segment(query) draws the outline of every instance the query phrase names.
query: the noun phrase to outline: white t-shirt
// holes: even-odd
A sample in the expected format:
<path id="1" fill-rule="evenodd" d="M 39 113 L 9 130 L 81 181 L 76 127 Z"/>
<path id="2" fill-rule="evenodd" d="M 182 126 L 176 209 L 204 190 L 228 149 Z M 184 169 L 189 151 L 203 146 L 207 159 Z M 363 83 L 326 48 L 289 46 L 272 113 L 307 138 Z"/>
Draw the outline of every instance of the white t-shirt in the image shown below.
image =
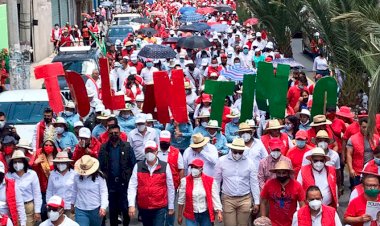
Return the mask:
<path id="1" fill-rule="evenodd" d="M 65 219 L 64 220 L 59 226 L 79 226 L 79 224 L 69 218 L 65 215 L 64 214 Z M 52 220 L 48 219 L 46 220 L 39 225 L 41 226 L 54 226 L 51 221 Z"/>
<path id="2" fill-rule="evenodd" d="M 146 67 L 145 67 L 141 70 L 141 74 L 140 75 L 143 79 L 145 84 L 153 84 L 153 73 L 159 71 L 156 67 L 152 67 L 149 69 Z"/>
<path id="3" fill-rule="evenodd" d="M 326 165 L 335 167 L 336 170 L 340 169 L 340 158 L 337 152 L 333 151 L 334 150 L 329 149 L 329 152 L 326 154 L 330 157 L 330 161 L 328 161 L 327 160 Z M 306 159 L 306 157 L 311 155 L 311 150 L 310 150 L 306 152 L 303 157 L 302 166 L 311 164 L 311 162 L 310 161 Z"/>

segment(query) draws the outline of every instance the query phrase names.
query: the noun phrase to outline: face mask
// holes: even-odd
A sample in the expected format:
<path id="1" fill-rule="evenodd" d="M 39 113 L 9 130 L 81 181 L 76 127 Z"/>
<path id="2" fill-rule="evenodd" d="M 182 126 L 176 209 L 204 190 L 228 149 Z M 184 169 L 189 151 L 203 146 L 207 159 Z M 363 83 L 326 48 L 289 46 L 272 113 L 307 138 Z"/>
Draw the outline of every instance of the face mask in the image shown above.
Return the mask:
<path id="1" fill-rule="evenodd" d="M 121 115 L 122 118 L 127 119 L 130 117 L 130 114 L 125 114 Z"/>
<path id="2" fill-rule="evenodd" d="M 211 64 L 211 67 L 218 67 L 218 64 Z"/>
<path id="3" fill-rule="evenodd" d="M 232 122 L 236 124 L 239 122 L 239 118 L 236 118 L 232 119 Z"/>
<path id="4" fill-rule="evenodd" d="M 15 163 L 13 165 L 14 169 L 18 172 L 24 169 L 24 163 L 20 162 Z"/>
<path id="5" fill-rule="evenodd" d="M 191 171 L 191 175 L 194 177 L 198 177 L 200 175 L 201 171 L 200 170 L 196 168 L 192 168 Z"/>
<path id="6" fill-rule="evenodd" d="M 51 123 L 52 119 L 48 118 L 44 118 L 44 122 L 47 124 Z"/>
<path id="7" fill-rule="evenodd" d="M 179 62 L 180 61 L 182 63 L 186 60 L 184 58 L 180 58 Z"/>
<path id="8" fill-rule="evenodd" d="M 62 134 L 64 132 L 64 128 L 62 127 L 57 127 L 56 126 L 55 131 L 57 134 Z"/>
<path id="9" fill-rule="evenodd" d="M 154 161 L 156 157 L 154 153 L 150 152 L 146 153 L 145 156 L 146 160 L 150 162 Z"/>
<path id="10" fill-rule="evenodd" d="M 376 164 L 376 165 L 380 166 L 380 158 L 376 158 L 375 156 L 374 161 Z"/>
<path id="11" fill-rule="evenodd" d="M 48 156 L 50 154 L 53 152 L 54 148 L 53 146 L 46 146 L 45 145 L 44 150 Z"/>
<path id="12" fill-rule="evenodd" d="M 54 222 L 58 220 L 60 216 L 60 215 L 59 211 L 52 211 L 52 210 L 48 212 L 48 216 L 51 221 Z"/>
<path id="13" fill-rule="evenodd" d="M 293 127 L 293 125 L 291 124 L 285 124 L 284 128 L 285 128 L 286 131 L 288 131 L 292 129 Z"/>
<path id="14" fill-rule="evenodd" d="M 3 128 L 4 127 L 6 122 L 4 121 L 0 121 L 0 128 Z"/>
<path id="15" fill-rule="evenodd" d="M 145 64 L 147 65 L 146 66 L 149 68 L 151 68 L 153 65 L 153 63 L 149 62 Z"/>
<path id="16" fill-rule="evenodd" d="M 232 157 L 235 158 L 233 159 L 237 161 L 241 159 L 242 158 L 242 154 L 236 153 L 235 155 L 233 152 Z"/>
<path id="17" fill-rule="evenodd" d="M 250 141 L 251 137 L 251 134 L 247 133 L 243 133 L 241 136 L 241 138 L 245 141 L 243 142 L 247 142 Z"/>
<path id="18" fill-rule="evenodd" d="M 63 163 L 58 163 L 57 165 L 57 169 L 61 172 L 65 171 L 67 168 L 67 164 Z"/>
<path id="19" fill-rule="evenodd" d="M 145 130 L 146 126 L 147 125 L 138 125 L 137 128 L 139 132 L 143 132 Z"/>
<path id="20" fill-rule="evenodd" d="M 70 111 L 64 111 L 64 114 L 69 117 L 70 115 L 71 117 L 74 113 Z"/>
<path id="21" fill-rule="evenodd" d="M 208 132 L 211 137 L 215 137 L 217 133 L 218 132 L 214 132 L 212 135 L 210 132 Z"/>
<path id="22" fill-rule="evenodd" d="M 365 189 L 365 194 L 369 196 L 370 197 L 377 197 L 379 195 L 380 191 L 379 189 Z"/>
<path id="23" fill-rule="evenodd" d="M 319 162 L 312 163 L 314 169 L 319 172 L 323 170 L 322 169 L 325 167 L 325 163 L 321 162 L 317 161 Z"/>
<path id="24" fill-rule="evenodd" d="M 277 176 L 276 179 L 277 177 L 277 181 L 278 179 L 280 183 L 282 183 L 286 182 L 289 178 L 289 176 Z"/>
<path id="25" fill-rule="evenodd" d="M 239 61 L 238 63 L 234 63 L 234 66 L 240 66 L 241 65 Z"/>
<path id="26" fill-rule="evenodd" d="M 300 140 L 296 140 L 295 143 L 296 141 L 296 146 L 302 149 L 303 148 L 306 146 L 306 141 Z"/>
<path id="27" fill-rule="evenodd" d="M 205 127 L 208 125 L 208 122 L 201 122 L 201 124 L 204 128 Z"/>
<path id="28" fill-rule="evenodd" d="M 170 143 L 166 142 L 160 142 L 160 149 L 163 150 L 168 150 L 170 146 Z"/>
<path id="29" fill-rule="evenodd" d="M 309 121 L 308 119 L 307 121 L 303 123 L 302 121 L 301 123 L 302 125 L 306 125 L 310 122 Z"/>
<path id="30" fill-rule="evenodd" d="M 328 143 L 326 141 L 322 141 L 318 143 L 318 147 L 319 147 L 325 150 L 328 148 Z"/>
<path id="31" fill-rule="evenodd" d="M 321 208 L 322 202 L 321 200 L 313 200 L 309 202 L 309 207 L 314 210 L 319 210 Z"/>
<path id="32" fill-rule="evenodd" d="M 273 158 L 277 160 L 281 155 L 281 152 L 279 151 L 271 151 L 270 154 L 272 157 Z"/>
<path id="33" fill-rule="evenodd" d="M 137 63 L 137 60 L 132 60 L 132 63 L 135 64 Z"/>
<path id="34" fill-rule="evenodd" d="M 246 54 L 248 54 L 249 50 L 247 49 L 243 49 L 243 53 Z"/>
<path id="35" fill-rule="evenodd" d="M 299 90 L 300 89 L 303 89 L 305 87 L 302 85 L 298 85 Z"/>
<path id="36" fill-rule="evenodd" d="M 11 155 L 13 152 L 13 147 L 11 146 L 4 146 L 3 149 L 6 155 Z"/>

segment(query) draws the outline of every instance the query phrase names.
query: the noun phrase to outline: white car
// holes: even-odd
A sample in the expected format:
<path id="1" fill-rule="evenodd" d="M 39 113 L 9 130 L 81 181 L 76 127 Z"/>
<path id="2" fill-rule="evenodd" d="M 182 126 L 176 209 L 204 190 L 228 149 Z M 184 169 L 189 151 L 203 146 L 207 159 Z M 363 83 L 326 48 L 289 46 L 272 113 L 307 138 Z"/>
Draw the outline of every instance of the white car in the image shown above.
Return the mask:
<path id="1" fill-rule="evenodd" d="M 113 19 L 112 24 L 113 25 L 127 25 L 131 26 L 134 30 L 135 31 L 139 30 L 141 24 L 133 22 L 131 22 L 132 19 L 141 17 L 141 15 L 136 13 L 127 13 L 125 14 L 116 14 Z"/>
<path id="2" fill-rule="evenodd" d="M 31 143 L 35 127 L 37 123 L 43 119 L 43 113 L 45 108 L 49 107 L 49 104 L 47 92 L 45 89 L 30 89 L 26 90 L 15 90 L 7 91 L 0 93 L 0 111 L 5 112 L 6 118 L 8 124 L 15 127 L 18 134 L 22 139 L 26 139 Z M 62 96 L 64 104 L 66 101 Z"/>

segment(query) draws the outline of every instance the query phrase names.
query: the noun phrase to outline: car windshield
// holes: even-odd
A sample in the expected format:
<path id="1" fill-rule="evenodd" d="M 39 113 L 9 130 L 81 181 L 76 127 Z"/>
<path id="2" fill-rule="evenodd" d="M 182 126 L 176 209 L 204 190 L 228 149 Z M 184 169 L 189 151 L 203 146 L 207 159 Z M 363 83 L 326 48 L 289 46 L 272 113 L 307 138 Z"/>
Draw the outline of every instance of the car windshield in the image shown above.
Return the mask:
<path id="1" fill-rule="evenodd" d="M 7 117 L 7 123 L 15 125 L 24 124 L 34 124 L 39 122 L 43 117 L 43 113 L 45 108 L 49 107 L 49 103 L 46 101 L 35 101 L 31 102 L 2 102 L 0 103 L 0 107 Z"/>
<path id="2" fill-rule="evenodd" d="M 87 74 L 92 74 L 93 70 L 97 68 L 97 66 L 94 60 L 90 59 L 91 60 L 79 61 L 73 61 L 63 62 L 64 71 L 65 70 L 69 70 L 77 72 L 77 73 L 86 75 Z"/>
<path id="3" fill-rule="evenodd" d="M 124 36 L 130 33 L 133 33 L 133 28 L 129 27 L 124 27 L 126 28 L 111 28 L 109 31 L 108 35 L 111 37 L 120 36 Z"/>

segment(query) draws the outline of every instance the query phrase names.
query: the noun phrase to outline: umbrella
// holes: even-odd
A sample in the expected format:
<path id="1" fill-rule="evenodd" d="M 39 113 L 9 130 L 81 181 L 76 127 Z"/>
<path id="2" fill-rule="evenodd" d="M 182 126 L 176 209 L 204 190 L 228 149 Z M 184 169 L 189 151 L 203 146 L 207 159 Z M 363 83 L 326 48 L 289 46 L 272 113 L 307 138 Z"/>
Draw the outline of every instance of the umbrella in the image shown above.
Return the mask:
<path id="1" fill-rule="evenodd" d="M 254 25 L 258 24 L 259 20 L 256 18 L 251 18 L 249 19 L 248 19 L 242 24 L 246 26 L 249 25 Z"/>
<path id="2" fill-rule="evenodd" d="M 221 4 L 223 5 L 218 5 L 214 7 L 217 11 L 222 12 L 233 12 L 233 10 L 230 6 L 226 5 L 225 5 Z"/>
<path id="3" fill-rule="evenodd" d="M 192 24 L 200 29 L 198 30 L 203 30 L 201 31 L 206 30 L 207 30 L 211 28 L 207 23 L 200 22 L 196 22 Z"/>
<path id="4" fill-rule="evenodd" d="M 167 46 L 153 44 L 151 45 L 146 45 L 139 51 L 138 56 L 146 58 L 159 59 L 171 59 L 176 57 L 176 52 L 171 48 Z"/>
<path id="5" fill-rule="evenodd" d="M 248 68 L 239 66 L 227 66 L 227 68 L 222 70 L 220 73 L 220 74 L 226 78 L 230 79 L 234 81 L 243 81 L 243 78 L 245 74 L 256 74 L 255 71 L 252 70 Z"/>
<path id="6" fill-rule="evenodd" d="M 185 22 L 183 23 L 192 22 L 199 22 L 205 20 L 205 17 L 204 16 L 200 14 L 195 13 L 193 14 L 185 14 L 181 16 L 179 20 L 181 21 L 179 22 Z"/>
<path id="7" fill-rule="evenodd" d="M 214 24 L 216 25 L 211 25 L 211 31 L 221 32 L 225 32 L 228 28 L 228 25 L 224 24 Z"/>
<path id="8" fill-rule="evenodd" d="M 147 24 L 151 23 L 150 19 L 145 17 L 137 17 L 139 18 L 134 18 L 130 21 L 133 22 L 143 24 Z"/>
<path id="9" fill-rule="evenodd" d="M 141 34 L 141 33 L 145 35 L 147 35 L 149 32 L 153 35 L 157 33 L 157 31 L 155 29 L 148 27 L 140 29 L 137 31 L 137 32 Z"/>
<path id="10" fill-rule="evenodd" d="M 300 67 L 304 68 L 304 66 L 300 63 L 296 61 L 292 58 L 280 58 L 278 59 L 274 59 L 272 62 L 274 67 L 277 67 L 278 64 L 283 64 L 288 65 L 292 68 Z"/>
<path id="11" fill-rule="evenodd" d="M 185 6 L 181 8 L 180 7 L 179 11 L 181 14 L 185 14 L 185 12 L 188 12 L 193 13 L 197 10 L 196 9 L 195 7 Z"/>
<path id="12" fill-rule="evenodd" d="M 105 1 L 99 4 L 104 7 L 109 7 L 113 6 L 113 2 L 107 1 Z"/>
<path id="13" fill-rule="evenodd" d="M 209 7 L 205 7 L 203 8 L 199 8 L 195 11 L 198 13 L 203 15 L 208 14 L 210 14 L 218 10 L 214 9 L 216 8 Z"/>
<path id="14" fill-rule="evenodd" d="M 193 24 L 188 24 L 190 25 L 184 25 L 180 26 L 178 30 L 180 31 L 189 32 L 200 32 L 204 30 L 205 29 L 200 28 L 202 27 L 197 27 L 197 26 Z"/>
<path id="15" fill-rule="evenodd" d="M 150 15 L 153 16 L 164 16 L 165 15 L 164 12 L 158 11 L 154 11 L 150 12 Z"/>
<path id="16" fill-rule="evenodd" d="M 206 37 L 202 36 L 190 36 L 192 37 L 187 37 L 179 39 L 177 43 L 177 46 L 188 49 L 196 49 L 194 48 L 203 49 L 212 46 L 212 44 Z"/>
<path id="17" fill-rule="evenodd" d="M 176 44 L 180 38 L 178 37 L 170 37 L 166 39 L 161 43 L 164 44 Z"/>

